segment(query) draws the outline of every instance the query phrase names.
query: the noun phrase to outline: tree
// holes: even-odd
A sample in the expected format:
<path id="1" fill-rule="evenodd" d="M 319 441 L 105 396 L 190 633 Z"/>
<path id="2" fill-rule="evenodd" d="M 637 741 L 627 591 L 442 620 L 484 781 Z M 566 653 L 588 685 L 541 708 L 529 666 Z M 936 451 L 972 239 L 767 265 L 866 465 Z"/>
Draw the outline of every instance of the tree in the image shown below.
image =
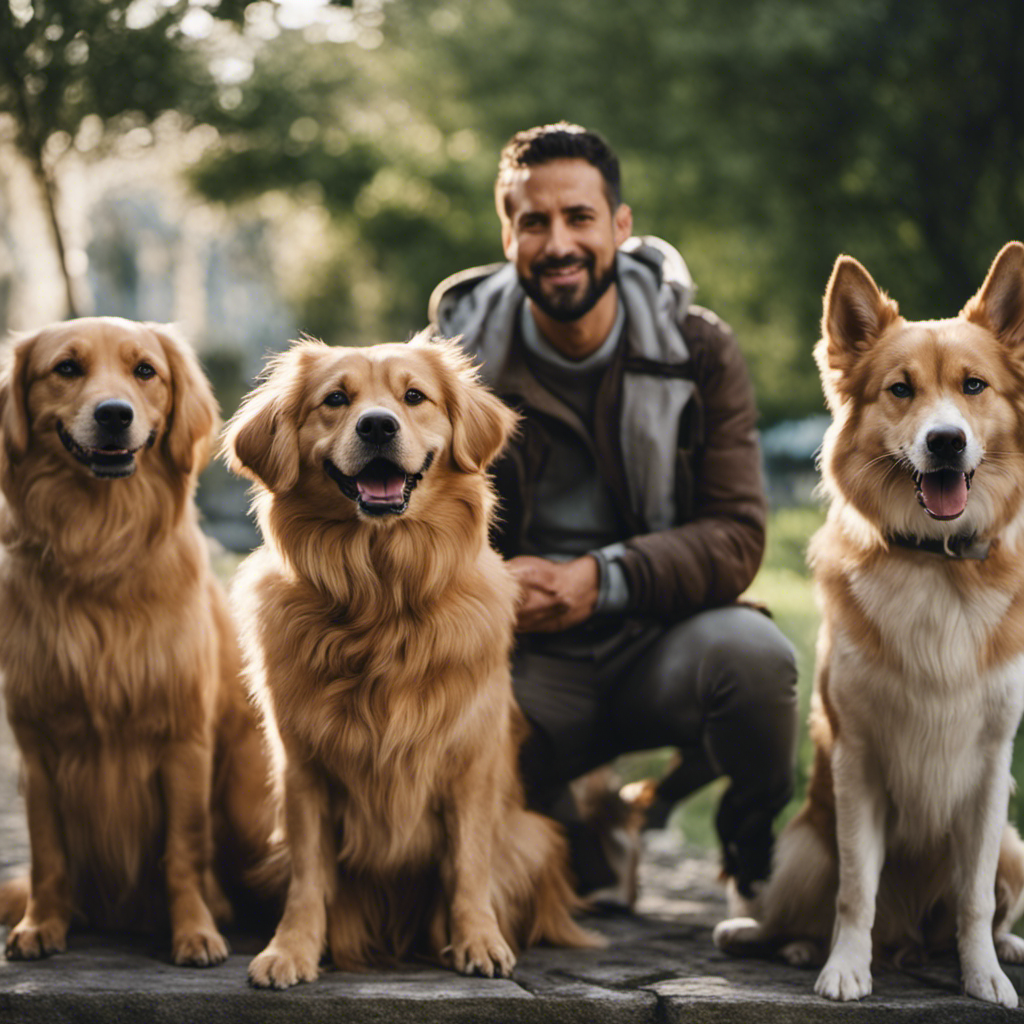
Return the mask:
<path id="1" fill-rule="evenodd" d="M 9 114 L 15 126 L 15 142 L 30 164 L 45 201 L 66 286 L 68 313 L 75 316 L 78 305 L 58 208 L 60 154 L 80 140 L 83 124 L 99 129 L 99 137 L 107 139 L 169 110 L 178 110 L 188 118 L 200 115 L 216 85 L 201 41 L 188 33 L 210 20 L 237 26 L 243 24 L 249 0 L 222 0 L 198 7 L 185 0 L 3 0 L 0 4 L 0 113 Z"/>

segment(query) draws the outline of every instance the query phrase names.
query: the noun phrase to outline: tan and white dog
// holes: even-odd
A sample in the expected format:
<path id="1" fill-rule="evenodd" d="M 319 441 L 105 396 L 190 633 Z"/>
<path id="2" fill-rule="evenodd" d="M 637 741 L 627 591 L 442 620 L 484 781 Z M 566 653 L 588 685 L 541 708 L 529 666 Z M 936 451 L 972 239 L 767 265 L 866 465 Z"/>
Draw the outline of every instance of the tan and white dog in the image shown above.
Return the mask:
<path id="1" fill-rule="evenodd" d="M 1017 1007 L 1018 995 L 997 961 L 1024 962 L 1024 941 L 1009 933 L 1024 903 L 1024 845 L 1007 820 L 1012 744 L 1024 704 L 1024 246 L 1014 241 L 998 254 L 981 289 L 955 318 L 909 323 L 856 259 L 838 258 L 824 300 L 823 335 L 815 351 L 832 417 L 820 461 L 830 512 L 809 547 L 822 616 L 811 727 L 816 756 L 806 804 L 780 836 L 772 876 L 751 917 L 722 922 L 715 930 L 715 944 L 732 953 L 780 952 L 792 962 L 813 963 L 832 944 L 815 991 L 834 1000 L 860 999 L 871 992 L 871 957 L 951 947 L 955 936 L 965 992 L 984 1000 Z"/>

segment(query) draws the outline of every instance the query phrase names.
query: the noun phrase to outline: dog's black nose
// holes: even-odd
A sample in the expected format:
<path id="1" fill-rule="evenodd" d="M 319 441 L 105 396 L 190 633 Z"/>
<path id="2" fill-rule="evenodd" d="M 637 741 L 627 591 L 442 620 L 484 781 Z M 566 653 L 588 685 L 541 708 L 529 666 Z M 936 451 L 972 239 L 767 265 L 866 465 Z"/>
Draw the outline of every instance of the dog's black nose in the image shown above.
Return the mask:
<path id="1" fill-rule="evenodd" d="M 395 416 L 385 410 L 369 410 L 360 417 L 355 428 L 358 435 L 365 442 L 376 445 L 382 445 L 391 441 L 399 430 L 399 423 Z"/>
<path id="2" fill-rule="evenodd" d="M 926 444 L 930 453 L 939 457 L 952 458 L 963 452 L 967 442 L 965 434 L 961 429 L 953 427 L 944 427 L 931 430 L 926 436 Z"/>
<path id="3" fill-rule="evenodd" d="M 115 433 L 125 429 L 132 423 L 134 416 L 133 407 L 127 401 L 116 399 L 108 399 L 98 404 L 94 411 L 94 417 L 99 426 L 109 433 Z"/>

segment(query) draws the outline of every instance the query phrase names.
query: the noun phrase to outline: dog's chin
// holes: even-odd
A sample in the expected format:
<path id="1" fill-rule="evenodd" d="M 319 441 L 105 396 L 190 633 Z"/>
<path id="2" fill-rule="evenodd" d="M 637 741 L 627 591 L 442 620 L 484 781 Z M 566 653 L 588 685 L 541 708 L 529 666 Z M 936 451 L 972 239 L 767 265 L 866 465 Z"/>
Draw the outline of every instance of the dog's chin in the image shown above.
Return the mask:
<path id="1" fill-rule="evenodd" d="M 402 516 L 408 511 L 411 495 L 433 461 L 433 453 L 429 453 L 419 471 L 411 473 L 390 460 L 378 457 L 369 461 L 355 475 L 346 475 L 331 459 L 325 459 L 323 466 L 325 472 L 336 485 L 344 496 L 354 502 L 359 514 L 374 519 Z"/>
<path id="2" fill-rule="evenodd" d="M 141 447 L 133 449 L 106 447 L 91 447 L 79 444 L 59 420 L 57 426 L 57 433 L 64 447 L 75 460 L 87 468 L 94 477 L 105 480 L 126 478 L 132 476 L 136 469 L 136 456 Z M 151 437 L 148 443 L 153 443 Z"/>

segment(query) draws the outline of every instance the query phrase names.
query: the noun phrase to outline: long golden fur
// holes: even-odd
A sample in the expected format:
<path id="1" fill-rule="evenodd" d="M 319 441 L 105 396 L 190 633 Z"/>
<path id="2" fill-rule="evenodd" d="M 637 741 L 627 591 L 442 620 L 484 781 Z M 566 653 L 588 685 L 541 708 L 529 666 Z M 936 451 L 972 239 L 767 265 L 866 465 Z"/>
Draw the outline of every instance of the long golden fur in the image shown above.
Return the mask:
<path id="1" fill-rule="evenodd" d="M 409 343 L 346 350 L 304 340 L 277 358 L 227 428 L 229 465 L 257 482 L 255 505 L 265 544 L 242 565 L 232 591 L 242 626 L 251 684 L 278 747 L 293 875 L 284 916 L 270 945 L 249 966 L 253 984 L 281 988 L 316 977 L 324 948 L 340 969 L 391 960 L 417 948 L 467 973 L 508 975 L 515 963 L 515 949 L 542 939 L 565 945 L 594 944 L 569 916 L 576 903 L 566 876 L 564 842 L 549 821 L 525 810 L 516 766 L 521 720 L 512 695 L 508 669 L 517 587 L 487 539 L 495 499 L 485 471 L 514 425 L 515 415 L 481 386 L 455 345 L 420 336 Z"/>
<path id="2" fill-rule="evenodd" d="M 1024 907 L 1024 846 L 1006 821 L 1012 744 L 1024 704 L 1024 245 L 1010 242 L 997 256 L 981 289 L 954 319 L 908 323 L 855 259 L 839 257 L 825 296 L 822 338 L 815 352 L 833 419 L 822 453 L 823 487 L 831 502 L 826 523 L 813 539 L 810 552 L 822 615 L 811 729 L 816 754 L 806 805 L 780 836 L 773 872 L 756 917 L 722 922 L 715 931 L 718 946 L 737 953 L 779 948 L 793 962 L 817 962 L 831 940 L 831 950 L 815 989 L 831 999 L 858 999 L 871 992 L 871 952 L 901 955 L 957 946 L 965 992 L 980 999 L 1016 1007 L 1019 998 L 996 959 L 1024 963 L 1024 942 L 1009 932 Z"/>
<path id="3" fill-rule="evenodd" d="M 169 923 L 174 962 L 201 965 L 223 961 L 228 949 L 213 919 L 231 912 L 212 870 L 215 835 L 217 866 L 227 886 L 249 872 L 268 871 L 273 814 L 268 761 L 256 719 L 241 682 L 239 649 L 222 590 L 213 576 L 193 500 L 197 474 L 206 462 L 218 419 L 216 401 L 192 351 L 165 326 L 108 318 L 87 318 L 53 325 L 14 343 L 0 377 L 0 609 L 0 658 L 7 712 L 24 760 L 24 781 L 31 848 L 31 876 L 0 887 L 0 920 L 9 925 L 7 956 L 29 959 L 62 950 L 73 916 L 96 926 L 142 929 Z"/>

